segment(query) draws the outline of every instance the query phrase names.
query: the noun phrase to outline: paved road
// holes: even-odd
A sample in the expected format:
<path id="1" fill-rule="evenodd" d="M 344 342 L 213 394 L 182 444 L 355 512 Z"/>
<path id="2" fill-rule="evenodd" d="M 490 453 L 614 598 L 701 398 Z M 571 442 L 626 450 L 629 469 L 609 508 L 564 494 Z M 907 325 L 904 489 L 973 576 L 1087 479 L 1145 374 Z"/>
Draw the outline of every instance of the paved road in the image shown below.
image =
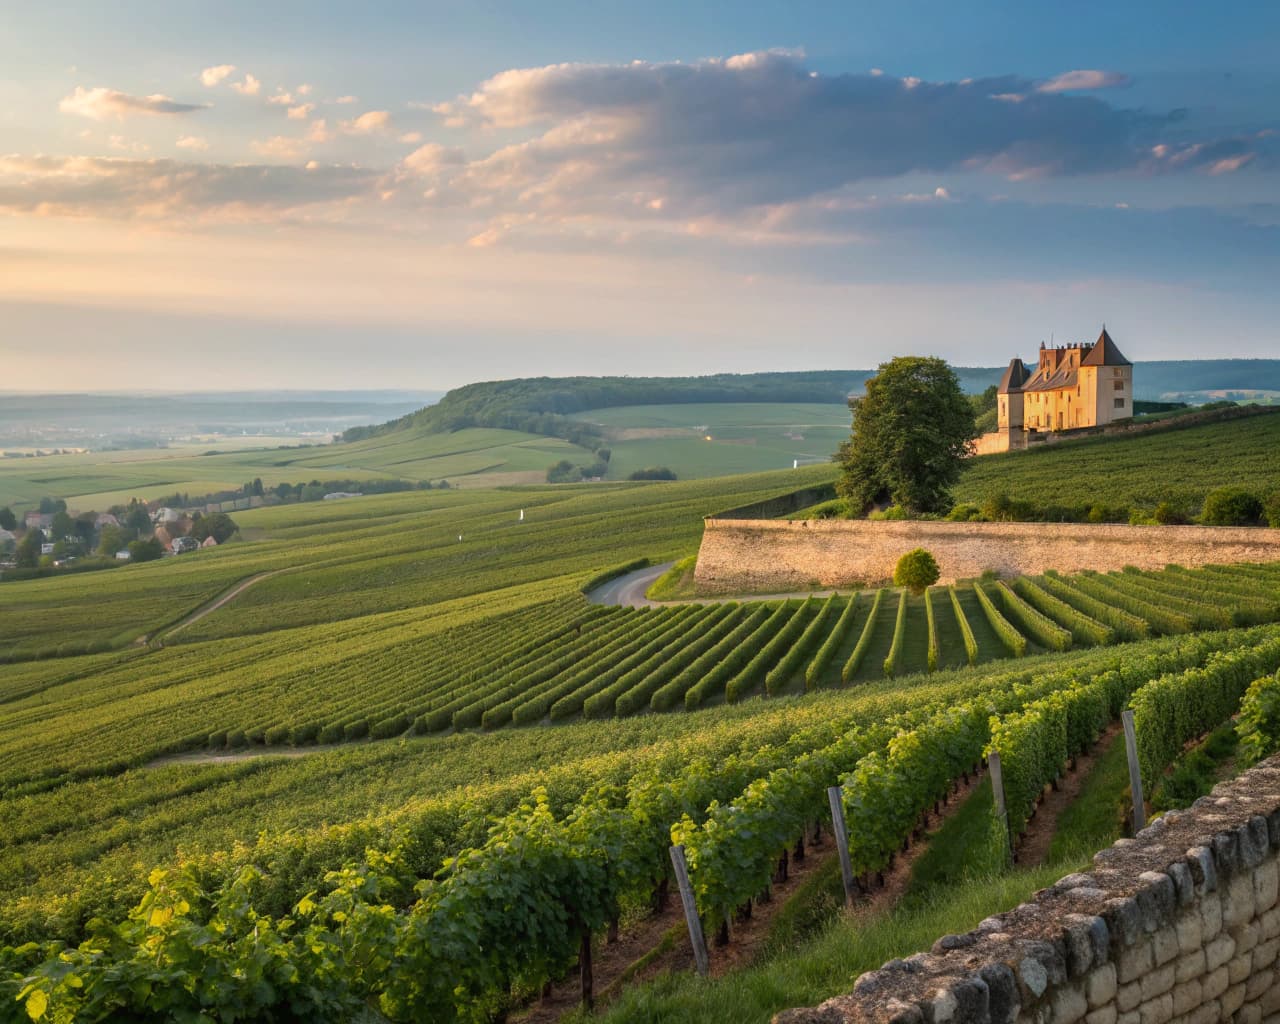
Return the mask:
<path id="1" fill-rule="evenodd" d="M 819 590 L 771 594 L 729 595 L 701 598 L 692 598 L 660 602 L 651 601 L 644 596 L 646 591 L 658 577 L 667 571 L 674 563 L 669 562 L 661 565 L 653 566 L 631 572 L 606 583 L 586 595 L 588 601 L 595 604 L 631 607 L 640 607 L 685 604 L 711 604 L 734 600 L 745 601 L 772 601 L 803 598 L 811 596 L 825 597 L 837 591 Z M 851 593 L 853 588 L 847 588 L 843 593 Z"/>
<path id="2" fill-rule="evenodd" d="M 643 568 L 616 578 L 602 585 L 586 595 L 588 602 L 598 604 L 631 607 L 653 606 L 657 603 L 645 598 L 645 591 L 664 573 L 675 563 L 668 562 L 659 565 Z"/>

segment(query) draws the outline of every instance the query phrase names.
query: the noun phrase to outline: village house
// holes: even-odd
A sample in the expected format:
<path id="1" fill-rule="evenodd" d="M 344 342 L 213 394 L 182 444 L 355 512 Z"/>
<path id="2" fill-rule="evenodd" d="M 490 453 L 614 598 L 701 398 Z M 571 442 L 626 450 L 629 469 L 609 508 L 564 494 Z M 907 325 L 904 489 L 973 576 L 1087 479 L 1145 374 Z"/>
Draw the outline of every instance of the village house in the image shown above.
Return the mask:
<path id="1" fill-rule="evenodd" d="M 977 454 L 1018 449 L 1059 432 L 1099 427 L 1134 416 L 1132 364 L 1122 354 L 1104 327 L 1096 342 L 1055 347 L 1041 346 L 1036 367 L 1030 370 L 1019 357 L 1012 359 L 999 384 L 997 400 L 998 431 L 981 436 L 974 447 Z"/>

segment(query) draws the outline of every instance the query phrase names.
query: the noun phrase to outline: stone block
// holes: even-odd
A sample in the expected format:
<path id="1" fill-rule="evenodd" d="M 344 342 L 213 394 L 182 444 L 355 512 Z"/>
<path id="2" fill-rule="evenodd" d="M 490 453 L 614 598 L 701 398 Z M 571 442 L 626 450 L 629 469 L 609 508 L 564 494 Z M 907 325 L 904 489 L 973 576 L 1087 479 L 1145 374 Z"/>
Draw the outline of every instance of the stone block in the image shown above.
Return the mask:
<path id="1" fill-rule="evenodd" d="M 1206 959 L 1206 970 L 1210 972 L 1227 963 L 1235 953 L 1235 942 L 1228 934 L 1220 934 L 1206 945 L 1205 949 Z"/>
<path id="2" fill-rule="evenodd" d="M 1268 826 L 1270 845 L 1273 850 L 1280 849 L 1280 808 L 1268 814 Z"/>
<path id="3" fill-rule="evenodd" d="M 1248 870 L 1258 867 L 1269 853 L 1269 839 L 1267 819 L 1260 815 L 1253 815 L 1245 825 L 1237 830 L 1240 858 L 1243 869 Z"/>
<path id="4" fill-rule="evenodd" d="M 1275 907 L 1261 914 L 1258 920 L 1261 931 L 1261 938 L 1266 939 L 1280 937 L 1280 907 Z"/>
<path id="5" fill-rule="evenodd" d="M 1220 998 L 1221 1012 L 1224 1019 L 1235 1013 L 1244 1005 L 1245 997 L 1245 986 L 1242 982 L 1231 986 Z"/>
<path id="6" fill-rule="evenodd" d="M 1118 1013 L 1117 1018 L 1117 1024 L 1141 1024 L 1141 1019 L 1139 1011 L 1135 1009 L 1127 1012 Z"/>
<path id="7" fill-rule="evenodd" d="M 1205 975 L 1202 981 L 1202 998 L 1207 1001 L 1211 1000 L 1216 1001 L 1229 986 L 1229 978 L 1227 968 L 1223 966 Z"/>
<path id="8" fill-rule="evenodd" d="M 1280 940 L 1270 939 L 1259 943 L 1252 952 L 1253 960 L 1253 971 L 1258 972 L 1271 966 L 1280 954 Z"/>
<path id="9" fill-rule="evenodd" d="M 1252 958 L 1249 953 L 1237 954 L 1227 965 L 1229 980 L 1232 985 L 1245 981 L 1252 972 Z"/>
<path id="10" fill-rule="evenodd" d="M 1205 893 L 1216 890 L 1217 884 L 1217 872 L 1212 850 L 1206 846 L 1198 846 L 1188 849 L 1184 861 L 1190 870 L 1197 895 L 1203 897 Z"/>
<path id="11" fill-rule="evenodd" d="M 1199 978 L 1206 973 L 1206 957 L 1203 949 L 1196 949 L 1180 958 L 1175 965 L 1175 978 L 1177 982 L 1183 982 L 1195 978 Z"/>
<path id="12" fill-rule="evenodd" d="M 1142 929 L 1149 933 L 1154 932 L 1171 919 L 1176 905 L 1176 897 L 1174 884 L 1170 876 L 1162 872 L 1148 872 L 1138 875 L 1141 886 L 1136 895 L 1142 919 Z"/>
<path id="13" fill-rule="evenodd" d="M 1222 906 L 1223 926 L 1229 930 L 1254 918 L 1254 892 L 1251 874 L 1241 873 L 1231 878 L 1223 892 Z"/>
<path id="14" fill-rule="evenodd" d="M 1142 1001 L 1141 983 L 1135 980 L 1126 984 L 1119 986 L 1116 996 L 1116 1005 L 1121 1014 L 1138 1009 Z"/>
<path id="15" fill-rule="evenodd" d="M 1261 1024 L 1263 1017 L 1260 1008 L 1254 1004 L 1250 1004 L 1246 999 L 1246 1004 L 1237 1011 L 1233 1020 L 1233 1024 Z"/>
<path id="16" fill-rule="evenodd" d="M 1122 950 L 1116 962 L 1118 980 L 1122 985 L 1134 980 L 1154 967 L 1154 957 L 1151 944 L 1147 940 Z"/>
<path id="17" fill-rule="evenodd" d="M 1078 977 L 1088 972 L 1093 965 L 1107 962 L 1109 954 L 1110 935 L 1106 923 L 1101 917 L 1072 914 L 1064 919 L 1063 941 L 1068 976 Z"/>
<path id="18" fill-rule="evenodd" d="M 1207 895 L 1201 902 L 1200 910 L 1201 914 L 1203 939 L 1207 941 L 1211 939 L 1221 931 L 1222 925 L 1222 904 L 1216 893 Z"/>
<path id="19" fill-rule="evenodd" d="M 1182 915 L 1179 919 L 1176 926 L 1176 933 L 1179 951 L 1185 954 L 1201 947 L 1202 939 L 1202 917 L 1197 913 L 1193 912 Z"/>
<path id="20" fill-rule="evenodd" d="M 1172 991 L 1173 1004 L 1175 1016 L 1180 1016 L 1190 1013 L 1199 1006 L 1202 1000 L 1202 988 L 1199 980 L 1194 979 L 1176 986 Z"/>
<path id="21" fill-rule="evenodd" d="M 1142 917 L 1136 898 L 1128 897 L 1111 899 L 1106 902 L 1102 915 L 1113 937 L 1117 938 L 1122 945 L 1130 946 L 1137 942 L 1143 932 Z"/>
<path id="22" fill-rule="evenodd" d="M 1154 962 L 1158 966 L 1174 960 L 1180 952 L 1178 939 L 1176 931 L 1172 926 L 1165 926 L 1152 935 L 1152 945 Z"/>
<path id="23" fill-rule="evenodd" d="M 1190 906 L 1196 898 L 1195 885 L 1190 869 L 1184 861 L 1177 861 L 1170 865 L 1166 870 L 1174 885 L 1177 902 L 1180 907 Z"/>
<path id="24" fill-rule="evenodd" d="M 1260 914 L 1275 906 L 1280 895 L 1280 866 L 1273 857 L 1257 867 L 1253 876 L 1255 899 L 1255 909 Z"/>
<path id="25" fill-rule="evenodd" d="M 1052 1024 L 1075 1024 L 1086 1016 L 1088 1009 L 1087 999 L 1080 985 L 1064 985 L 1056 989 L 1052 994 L 1050 1002 L 1052 1013 Z"/>
<path id="26" fill-rule="evenodd" d="M 1087 977 L 1085 983 L 1086 998 L 1090 1008 L 1096 1009 L 1112 1001 L 1115 997 L 1118 988 L 1116 970 L 1114 965 L 1108 963 L 1094 969 Z"/>
<path id="27" fill-rule="evenodd" d="M 1236 832 L 1232 830 L 1218 833 L 1212 837 L 1211 843 L 1215 864 L 1220 881 L 1228 879 L 1238 874 L 1241 865 L 1240 858 L 1239 840 Z"/>
<path id="28" fill-rule="evenodd" d="M 1231 930 L 1230 934 L 1234 941 L 1237 955 L 1251 951 L 1259 943 L 1260 929 L 1255 921 L 1249 921 Z"/>
<path id="29" fill-rule="evenodd" d="M 1118 1013 L 1114 1005 L 1107 1005 L 1093 1010 L 1088 1013 L 1085 1018 L 1085 1024 L 1117 1024 Z"/>
<path id="30" fill-rule="evenodd" d="M 1166 992 L 1152 1000 L 1143 1004 L 1140 1010 L 1140 1024 L 1168 1024 L 1174 1017 L 1172 995 Z"/>
<path id="31" fill-rule="evenodd" d="M 1204 1003 L 1191 1014 L 1188 1019 L 1188 1024 L 1220 1024 L 1220 1007 L 1218 1001 L 1215 999 Z"/>
<path id="32" fill-rule="evenodd" d="M 1259 997 L 1258 1004 L 1264 1015 L 1269 1015 L 1280 1012 L 1280 985 L 1275 985 Z"/>
<path id="33" fill-rule="evenodd" d="M 989 990 L 987 984 L 979 977 L 970 976 L 952 983 L 949 993 L 956 1002 L 955 1016 L 956 1024 L 975 1024 L 975 1022 L 985 1022 L 990 1019 L 989 1008 Z"/>
<path id="34" fill-rule="evenodd" d="M 1021 1006 L 1020 992 L 1016 976 L 1007 965 L 1000 963 L 990 963 L 979 969 L 978 976 L 987 984 L 989 1015 L 992 1024 L 1012 1024 L 1017 1019 Z"/>
<path id="35" fill-rule="evenodd" d="M 1276 980 L 1275 973 L 1272 969 L 1268 968 L 1260 971 L 1256 970 L 1251 973 L 1246 983 L 1246 1001 L 1251 1002 L 1259 999 L 1272 988 Z"/>
<path id="36" fill-rule="evenodd" d="M 1175 982 L 1175 971 L 1171 964 L 1146 973 L 1139 981 L 1142 1001 L 1147 1002 L 1171 990 Z"/>

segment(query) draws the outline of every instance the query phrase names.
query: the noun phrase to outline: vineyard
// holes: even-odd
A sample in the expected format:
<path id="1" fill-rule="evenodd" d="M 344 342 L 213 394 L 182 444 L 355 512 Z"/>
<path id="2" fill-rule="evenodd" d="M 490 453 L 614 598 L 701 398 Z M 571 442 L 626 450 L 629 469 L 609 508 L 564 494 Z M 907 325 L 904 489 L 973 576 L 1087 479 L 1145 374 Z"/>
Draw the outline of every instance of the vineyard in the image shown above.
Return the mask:
<path id="1" fill-rule="evenodd" d="M 821 832 L 826 786 L 841 783 L 853 869 L 869 885 L 955 779 L 979 764 L 987 748 L 998 748 L 1006 764 L 1011 807 L 1025 810 L 1038 792 L 1129 701 L 1141 710 L 1151 693 L 1184 685 L 1227 695 L 1213 717 L 1253 679 L 1280 668 L 1280 633 L 1268 626 L 1147 641 L 787 700 L 787 714 L 739 715 L 736 707 L 708 713 L 696 734 L 585 761 L 546 788 L 511 787 L 501 796 L 453 791 L 387 830 L 388 843 L 320 883 L 303 835 L 278 838 L 274 862 L 262 855 L 197 860 L 152 874 L 137 912 L 113 927 L 109 953 L 44 944 L 6 952 L 10 965 L 23 979 L 20 996 L 38 1008 L 90 1017 L 233 1003 L 247 1017 L 287 1005 L 329 1020 L 352 1014 L 370 999 L 391 1019 L 483 1020 L 565 972 L 593 933 L 605 930 L 629 908 L 663 901 L 671 883 L 667 847 L 673 840 L 685 846 L 699 912 L 713 929 L 728 929 L 734 911 L 767 893 L 780 858 Z M 1174 714 L 1164 723 L 1148 717 L 1141 726 L 1171 750 L 1191 724 Z M 260 986 L 222 986 L 245 970 L 267 973 Z M 155 983 L 177 976 L 201 978 L 196 988 Z"/>

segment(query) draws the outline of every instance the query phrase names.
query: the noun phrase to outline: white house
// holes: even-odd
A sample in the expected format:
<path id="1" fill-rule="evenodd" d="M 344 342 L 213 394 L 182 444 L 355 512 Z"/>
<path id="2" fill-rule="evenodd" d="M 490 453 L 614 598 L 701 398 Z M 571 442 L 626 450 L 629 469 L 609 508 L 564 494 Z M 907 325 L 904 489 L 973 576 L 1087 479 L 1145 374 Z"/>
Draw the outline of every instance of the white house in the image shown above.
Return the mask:
<path id="1" fill-rule="evenodd" d="M 152 523 L 163 524 L 169 524 L 177 522 L 181 519 L 181 513 L 174 509 L 167 507 L 159 507 L 151 513 Z"/>

